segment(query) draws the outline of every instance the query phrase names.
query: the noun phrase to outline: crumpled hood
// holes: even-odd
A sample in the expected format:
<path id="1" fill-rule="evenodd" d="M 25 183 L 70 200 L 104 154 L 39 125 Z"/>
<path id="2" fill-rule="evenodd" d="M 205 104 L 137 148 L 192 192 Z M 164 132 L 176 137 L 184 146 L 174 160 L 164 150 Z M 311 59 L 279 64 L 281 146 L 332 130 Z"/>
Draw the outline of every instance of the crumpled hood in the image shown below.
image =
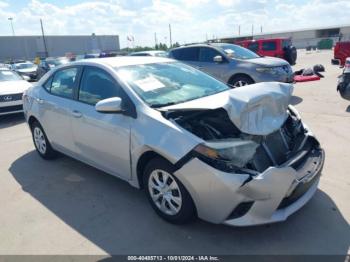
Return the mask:
<path id="1" fill-rule="evenodd" d="M 258 83 L 258 84 L 246 86 L 243 88 L 237 88 L 232 90 L 229 94 L 229 100 L 224 106 L 231 120 L 242 132 L 254 135 L 267 135 L 279 129 L 284 123 L 288 116 L 287 110 L 293 90 L 293 86 L 289 84 L 279 83 Z"/>
<path id="2" fill-rule="evenodd" d="M 273 57 L 261 57 L 257 58 L 246 60 L 252 63 L 264 66 L 271 67 L 281 66 L 288 65 L 288 62 L 282 59 Z"/>
<path id="3" fill-rule="evenodd" d="M 288 116 L 287 110 L 293 90 L 293 85 L 284 83 L 272 82 L 263 82 L 234 89 L 221 93 L 168 107 L 162 108 L 164 110 L 199 110 L 223 108 L 226 110 L 230 119 L 240 131 L 248 134 L 257 135 L 267 135 L 279 129 L 284 123 Z"/>

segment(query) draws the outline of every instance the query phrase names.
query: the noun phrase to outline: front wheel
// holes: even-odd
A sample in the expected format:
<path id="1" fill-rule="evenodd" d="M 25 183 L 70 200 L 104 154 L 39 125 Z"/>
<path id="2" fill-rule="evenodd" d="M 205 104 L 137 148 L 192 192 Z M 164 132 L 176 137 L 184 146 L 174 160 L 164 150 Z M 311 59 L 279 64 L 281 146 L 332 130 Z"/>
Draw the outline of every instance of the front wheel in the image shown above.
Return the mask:
<path id="1" fill-rule="evenodd" d="M 52 159 L 56 157 L 56 152 L 51 146 L 50 142 L 49 142 L 45 133 L 41 125 L 36 121 L 31 125 L 32 136 L 33 140 L 36 150 L 42 158 L 47 159 Z"/>
<path id="2" fill-rule="evenodd" d="M 229 85 L 233 88 L 237 88 L 248 85 L 253 84 L 254 82 L 250 77 L 243 75 L 239 75 L 241 76 L 236 76 L 234 77 L 230 80 Z"/>
<path id="3" fill-rule="evenodd" d="M 183 185 L 173 174 L 174 167 L 165 160 L 161 158 L 155 158 L 149 162 L 145 169 L 144 176 L 144 184 L 146 193 L 151 205 L 158 215 L 167 221 L 176 224 L 184 224 L 193 221 L 196 216 L 196 209 L 191 196 Z"/>

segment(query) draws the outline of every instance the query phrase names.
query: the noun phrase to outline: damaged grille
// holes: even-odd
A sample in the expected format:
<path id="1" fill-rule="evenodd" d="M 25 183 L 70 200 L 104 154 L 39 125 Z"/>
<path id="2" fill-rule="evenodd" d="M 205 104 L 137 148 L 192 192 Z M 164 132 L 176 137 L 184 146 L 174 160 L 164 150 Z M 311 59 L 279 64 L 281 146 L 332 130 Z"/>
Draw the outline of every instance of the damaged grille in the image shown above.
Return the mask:
<path id="1" fill-rule="evenodd" d="M 281 165 L 285 163 L 299 152 L 303 150 L 308 151 L 312 149 L 314 141 L 306 135 L 300 121 L 295 120 L 291 117 L 289 117 L 284 125 L 277 131 L 264 137 L 251 163 L 250 169 L 251 168 L 261 172 L 265 171 L 268 167 L 273 166 L 277 166 Z M 304 158 L 300 158 L 300 159 L 291 165 L 296 168 L 300 165 Z"/>
<path id="2" fill-rule="evenodd" d="M 294 168 L 296 168 L 303 163 L 308 152 L 314 148 L 316 141 L 306 135 L 305 130 L 301 122 L 291 112 L 283 125 L 280 129 L 266 136 L 249 135 L 242 132 L 232 123 L 227 113 L 223 108 L 211 110 L 191 110 L 170 112 L 164 113 L 164 117 L 172 119 L 184 128 L 199 137 L 206 141 L 218 141 L 231 138 L 236 138 L 253 141 L 259 145 L 253 158 L 246 164 L 245 169 L 255 172 L 263 172 L 268 168 L 272 166 L 279 166 L 287 163 Z M 224 161 L 218 161 L 214 159 L 212 161 L 217 162 L 214 166 L 219 169 L 226 172 L 232 172 L 236 170 Z M 294 156 L 303 153 L 297 160 L 294 160 Z M 227 167 L 225 168 L 219 167 L 219 162 Z M 293 159 L 294 163 L 288 163 Z"/>

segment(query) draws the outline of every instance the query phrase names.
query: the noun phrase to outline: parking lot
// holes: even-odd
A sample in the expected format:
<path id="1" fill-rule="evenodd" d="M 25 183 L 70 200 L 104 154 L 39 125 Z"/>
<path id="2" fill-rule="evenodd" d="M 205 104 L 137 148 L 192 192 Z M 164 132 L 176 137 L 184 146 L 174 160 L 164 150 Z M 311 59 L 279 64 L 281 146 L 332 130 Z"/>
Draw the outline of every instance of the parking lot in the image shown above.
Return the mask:
<path id="1" fill-rule="evenodd" d="M 292 103 L 297 107 L 304 120 L 319 139 L 326 153 L 326 160 L 319 188 L 313 199 L 303 208 L 283 223 L 243 228 L 239 228 L 210 224 L 199 220 L 191 224 L 178 226 L 165 222 L 156 215 L 149 205 L 142 191 L 133 188 L 125 182 L 65 156 L 53 161 L 44 161 L 35 153 L 30 133 L 21 115 L 0 117 L 0 186 L 1 211 L 0 222 L 0 254 L 9 254 L 169 254 L 333 254 L 344 255 L 349 252 L 350 238 L 350 179 L 349 175 L 350 165 L 350 103 L 342 99 L 336 91 L 337 77 L 342 70 L 329 64 L 333 54 L 329 51 L 307 53 L 299 50 L 297 65 L 293 69 L 300 69 L 320 63 L 326 67 L 325 78 L 314 82 L 296 84 Z"/>

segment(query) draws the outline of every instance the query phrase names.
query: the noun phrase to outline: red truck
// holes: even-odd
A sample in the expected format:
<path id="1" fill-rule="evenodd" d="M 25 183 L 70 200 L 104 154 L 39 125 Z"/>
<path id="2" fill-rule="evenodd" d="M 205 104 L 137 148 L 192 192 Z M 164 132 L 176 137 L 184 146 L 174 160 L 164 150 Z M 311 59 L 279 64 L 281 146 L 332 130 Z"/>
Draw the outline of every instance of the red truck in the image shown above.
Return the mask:
<path id="1" fill-rule="evenodd" d="M 291 39 L 287 38 L 268 38 L 270 39 L 247 40 L 240 41 L 235 43 L 253 51 L 261 56 L 265 56 L 278 57 L 286 60 L 293 66 L 296 62 L 297 56 L 297 52 L 296 48 L 292 44 Z"/>
<path id="2" fill-rule="evenodd" d="M 337 42 L 334 48 L 334 59 L 332 59 L 332 64 L 339 65 L 342 67 L 344 67 L 346 59 L 346 58 L 350 57 L 350 41 L 344 41 L 342 42 Z"/>

